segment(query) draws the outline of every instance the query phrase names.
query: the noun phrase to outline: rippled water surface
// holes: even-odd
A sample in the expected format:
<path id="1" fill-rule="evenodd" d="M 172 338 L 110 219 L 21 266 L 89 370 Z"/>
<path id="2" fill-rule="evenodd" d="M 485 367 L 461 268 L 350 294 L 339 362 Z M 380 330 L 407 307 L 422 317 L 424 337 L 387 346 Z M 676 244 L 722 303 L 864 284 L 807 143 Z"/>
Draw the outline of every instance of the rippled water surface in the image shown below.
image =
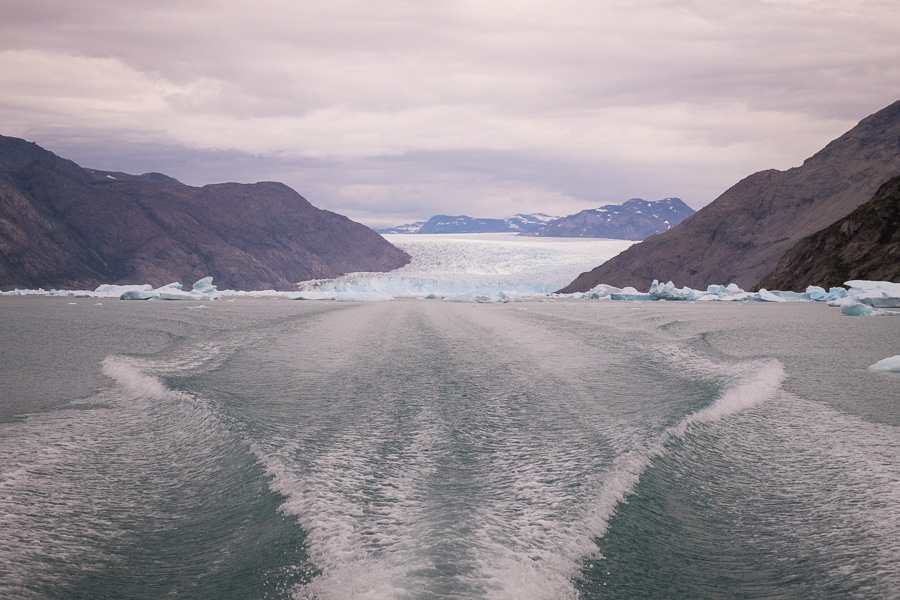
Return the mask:
<path id="1" fill-rule="evenodd" d="M 0 297 L 3 336 L 0 370 L 0 596 L 12 598 L 463 598 L 896 598 L 900 577 L 900 374 L 866 372 L 867 365 L 900 352 L 900 319 L 845 317 L 823 305 L 570 302 L 529 302 L 487 306 L 409 300 L 352 304 L 244 299 L 206 304 Z"/>

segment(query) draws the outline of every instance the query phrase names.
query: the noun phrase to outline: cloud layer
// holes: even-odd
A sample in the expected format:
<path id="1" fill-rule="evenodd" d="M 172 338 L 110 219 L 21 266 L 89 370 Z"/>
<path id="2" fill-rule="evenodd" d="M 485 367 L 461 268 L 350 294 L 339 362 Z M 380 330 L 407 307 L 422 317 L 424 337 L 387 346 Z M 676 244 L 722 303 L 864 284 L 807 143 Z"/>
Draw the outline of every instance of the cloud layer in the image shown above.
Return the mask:
<path id="1" fill-rule="evenodd" d="M 0 134 L 22 136 L 89 167 L 136 172 L 163 171 L 191 184 L 272 179 L 284 180 L 315 204 L 373 224 L 391 224 L 441 213 L 502 217 L 517 212 L 567 213 L 636 196 L 654 199 L 676 195 L 698 208 L 754 170 L 792 167 L 873 112 L 900 98 L 900 8 L 892 1 L 653 0 L 638 3 L 600 0 L 423 2 L 402 0 L 317 2 L 289 0 L 225 1 L 5 0 L 0 28 Z"/>

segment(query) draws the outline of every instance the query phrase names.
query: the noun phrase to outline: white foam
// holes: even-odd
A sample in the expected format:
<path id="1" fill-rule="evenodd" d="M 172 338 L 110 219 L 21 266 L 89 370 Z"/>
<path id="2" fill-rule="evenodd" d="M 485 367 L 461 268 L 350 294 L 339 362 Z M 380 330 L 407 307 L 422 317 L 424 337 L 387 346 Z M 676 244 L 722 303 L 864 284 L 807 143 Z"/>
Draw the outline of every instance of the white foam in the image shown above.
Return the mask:
<path id="1" fill-rule="evenodd" d="M 516 412 L 515 404 L 497 403 L 497 413 L 487 412 L 497 430 L 489 440 L 467 442 L 467 446 L 484 444 L 490 447 L 490 465 L 465 487 L 486 490 L 490 501 L 466 500 L 472 511 L 458 521 L 469 533 L 445 532 L 459 547 L 452 559 L 461 572 L 454 576 L 455 597 L 478 597 L 502 599 L 578 598 L 573 584 L 586 558 L 596 553 L 595 537 L 603 535 L 617 506 L 631 494 L 647 468 L 672 439 L 689 435 L 693 428 L 708 426 L 760 404 L 778 392 L 784 373 L 778 361 L 746 361 L 739 363 L 716 363 L 672 346 L 661 353 L 661 359 L 710 378 L 732 381 L 712 405 L 685 416 L 681 421 L 619 456 L 606 469 L 582 458 L 589 448 L 556 441 L 549 430 L 523 432 L 509 416 Z M 450 433 L 436 425 L 441 419 L 431 416 L 422 419 L 431 429 L 418 431 L 416 443 L 377 467 L 379 447 L 393 440 L 386 422 L 347 431 L 329 442 L 327 450 L 305 448 L 288 439 L 261 439 L 252 447 L 272 478 L 271 488 L 288 497 L 281 510 L 295 516 L 307 532 L 310 556 L 322 574 L 295 591 L 295 598 L 402 598 L 435 584 L 417 572 L 434 572 L 436 522 L 425 498 L 440 446 Z M 577 480 L 577 491 L 569 485 Z"/>
<path id="2" fill-rule="evenodd" d="M 269 439 L 252 444 L 251 449 L 265 467 L 273 490 L 287 497 L 280 510 L 294 516 L 307 532 L 307 543 L 311 559 L 321 573 L 310 582 L 293 590 L 297 599 L 335 600 L 347 598 L 392 598 L 410 579 L 410 572 L 434 568 L 431 560 L 416 550 L 422 540 L 414 528 L 422 521 L 422 500 L 417 493 L 423 479 L 433 473 L 431 448 L 436 438 L 433 422 L 422 416 L 418 419 L 422 426 L 408 443 L 387 461 L 379 461 L 377 448 L 385 442 L 390 428 L 385 421 L 375 427 L 348 431 L 315 457 L 303 456 L 303 461 L 311 460 L 311 464 L 304 469 L 292 455 L 300 451 L 290 439 Z"/>
<path id="3" fill-rule="evenodd" d="M 627 496 L 633 492 L 642 475 L 654 459 L 664 454 L 667 443 L 674 439 L 684 438 L 693 427 L 706 423 L 714 423 L 758 405 L 775 396 L 779 391 L 785 375 L 783 366 L 775 360 L 757 362 L 753 365 L 741 364 L 738 368 L 750 373 L 727 389 L 709 406 L 688 415 L 664 431 L 661 436 L 649 444 L 619 457 L 598 501 L 597 507 L 591 518 L 593 534 L 599 537 L 605 535 L 609 521 L 618 505 L 626 501 Z M 711 367 L 717 370 L 714 363 L 688 353 L 687 365 L 699 370 L 704 370 Z"/>
<path id="4" fill-rule="evenodd" d="M 31 415 L 13 423 L 0 423 L 0 562 L 0 597 L 36 597 L 29 591 L 60 577 L 59 562 L 75 565 L 84 572 L 118 567 L 119 556 L 110 548 L 139 541 L 129 539 L 131 528 L 122 520 L 160 518 L 158 496 L 176 491 L 194 493 L 191 473 L 215 468 L 220 462 L 222 445 L 230 442 L 229 434 L 204 400 L 165 387 L 151 369 L 153 365 L 183 370 L 191 362 L 203 369 L 202 354 L 214 360 L 217 354 L 201 343 L 200 348 L 187 351 L 182 358 L 160 361 L 109 355 L 100 365 L 104 374 L 113 380 L 113 385 L 90 397 L 53 411 Z M 160 464 L 183 463 L 185 480 L 175 483 Z"/>
<path id="5" fill-rule="evenodd" d="M 137 368 L 132 360 L 119 356 L 110 356 L 102 361 L 101 366 L 104 374 L 114 380 L 135 396 L 151 398 L 163 398 L 168 393 L 172 393 L 155 377 L 146 375 Z"/>

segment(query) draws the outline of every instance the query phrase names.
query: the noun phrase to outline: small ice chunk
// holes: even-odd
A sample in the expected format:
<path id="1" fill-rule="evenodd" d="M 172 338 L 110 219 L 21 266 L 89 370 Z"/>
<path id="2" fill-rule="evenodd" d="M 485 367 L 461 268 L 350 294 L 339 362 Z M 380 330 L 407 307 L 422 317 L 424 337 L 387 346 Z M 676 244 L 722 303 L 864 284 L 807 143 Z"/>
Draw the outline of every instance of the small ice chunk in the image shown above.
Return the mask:
<path id="1" fill-rule="evenodd" d="M 337 293 L 335 292 L 325 292 L 317 290 L 311 290 L 302 292 L 293 299 L 298 300 L 335 300 Z"/>
<path id="2" fill-rule="evenodd" d="M 785 302 L 788 301 L 784 298 L 776 295 L 763 288 L 758 291 L 758 296 L 761 301 L 768 302 Z"/>
<path id="3" fill-rule="evenodd" d="M 128 291 L 150 291 L 154 288 L 149 284 L 135 285 L 126 285 L 102 284 L 94 290 L 93 295 L 102 297 L 107 296 L 111 297 L 120 296 Z"/>
<path id="4" fill-rule="evenodd" d="M 216 287 L 212 283 L 213 277 L 209 276 L 199 280 L 193 284 L 192 289 L 193 292 L 203 294 L 211 294 L 216 292 Z"/>
<path id="5" fill-rule="evenodd" d="M 161 300 L 194 300 L 197 298 L 190 292 L 184 291 L 180 283 L 176 284 L 170 284 L 154 291 L 154 294 Z"/>
<path id="6" fill-rule="evenodd" d="M 689 287 L 684 287 L 680 289 L 676 288 L 672 280 L 664 284 L 660 284 L 658 280 L 653 280 L 648 293 L 651 298 L 659 300 L 680 300 L 684 301 L 695 300 L 698 298 L 699 294 Z"/>
<path id="7" fill-rule="evenodd" d="M 475 303 L 490 303 L 498 300 L 486 293 L 480 293 L 476 291 L 474 292 L 470 292 L 451 295 L 445 299 L 450 302 Z"/>
<path id="8" fill-rule="evenodd" d="M 841 309 L 842 314 L 850 316 L 900 316 L 900 312 L 876 309 L 865 303 L 861 302 L 842 304 Z"/>
<path id="9" fill-rule="evenodd" d="M 869 316 L 875 313 L 875 310 L 869 306 L 859 302 L 855 302 L 850 304 L 846 304 L 841 307 L 841 314 L 849 316 Z"/>
<path id="10" fill-rule="evenodd" d="M 596 299 L 609 299 L 613 293 L 619 294 L 624 291 L 620 288 L 605 284 L 599 284 L 585 293 L 585 298 Z"/>
<path id="11" fill-rule="evenodd" d="M 124 292 L 120 296 L 120 300 L 148 300 L 153 298 L 154 294 L 152 290 L 129 290 Z"/>
<path id="12" fill-rule="evenodd" d="M 883 371 L 900 372 L 900 354 L 880 360 L 866 369 L 869 371 Z"/>
<path id="13" fill-rule="evenodd" d="M 822 301 L 826 299 L 827 294 L 823 287 L 811 285 L 806 288 L 805 293 L 809 300 L 816 301 Z"/>
<path id="14" fill-rule="evenodd" d="M 174 282 L 152 291 L 153 297 L 162 300 L 183 300 L 204 301 L 217 300 L 221 297 L 213 284 L 212 286 L 212 277 L 206 277 L 196 282 L 192 287 L 192 291 L 185 291 L 179 282 Z"/>

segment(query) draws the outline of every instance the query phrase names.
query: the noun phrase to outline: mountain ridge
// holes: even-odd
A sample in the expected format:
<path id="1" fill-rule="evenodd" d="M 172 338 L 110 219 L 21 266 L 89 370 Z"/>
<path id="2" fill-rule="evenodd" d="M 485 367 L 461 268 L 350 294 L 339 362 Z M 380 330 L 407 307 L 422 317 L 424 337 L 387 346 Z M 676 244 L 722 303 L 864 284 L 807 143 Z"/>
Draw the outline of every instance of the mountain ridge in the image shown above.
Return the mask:
<path id="1" fill-rule="evenodd" d="M 621 204 L 610 204 L 563 217 L 555 217 L 543 213 L 517 214 L 504 219 L 476 218 L 465 215 L 435 215 L 427 221 L 421 221 L 390 228 L 375 229 L 380 234 L 439 234 L 462 233 L 518 233 L 525 236 L 546 237 L 579 237 L 640 240 L 650 235 L 665 231 L 695 212 L 678 198 L 671 197 L 656 201 L 648 201 L 638 198 L 632 198 Z"/>
<path id="2" fill-rule="evenodd" d="M 670 197 L 655 201 L 647 201 L 640 198 L 632 198 L 620 205 L 606 205 L 598 208 L 585 210 L 570 216 L 559 218 L 529 232 L 522 234 L 537 237 L 585 237 L 636 240 L 642 240 L 652 235 L 666 231 L 696 212 L 678 198 Z"/>
<path id="3" fill-rule="evenodd" d="M 840 286 L 851 280 L 900 281 L 900 174 L 882 185 L 872 199 L 829 226 L 804 238 L 783 255 L 774 271 L 757 283 L 756 288 L 793 290 L 800 291 L 813 284 L 825 287 Z"/>
<path id="4" fill-rule="evenodd" d="M 581 274 L 560 292 L 585 291 L 601 283 L 622 287 L 644 287 L 655 278 L 699 289 L 714 283 L 734 283 L 747 290 L 775 269 L 780 257 L 801 239 L 835 222 L 871 198 L 879 186 L 900 171 L 900 105 L 899 101 L 859 121 L 857 125 L 796 167 L 783 171 L 771 169 L 752 174 L 728 189 L 715 200 L 669 231 L 650 237 L 590 271 Z"/>
<path id="5" fill-rule="evenodd" d="M 503 219 L 487 218 L 478 218 L 465 215 L 435 215 L 426 221 L 419 221 L 394 227 L 374 229 L 377 233 L 384 234 L 451 234 L 474 233 L 519 233 L 530 230 L 556 218 L 542 213 L 522 214 L 520 213 Z"/>
<path id="6" fill-rule="evenodd" d="M 0 288 L 39 287 L 93 288 L 102 283 L 147 283 L 162 285 L 174 281 L 191 282 L 211 275 L 222 288 L 294 290 L 297 281 L 334 276 L 353 271 L 387 271 L 408 263 L 410 257 L 367 228 L 343 216 L 316 208 L 287 185 L 275 182 L 249 184 L 227 183 L 193 187 L 161 174 L 133 175 L 85 168 L 25 140 L 0 135 Z"/>

